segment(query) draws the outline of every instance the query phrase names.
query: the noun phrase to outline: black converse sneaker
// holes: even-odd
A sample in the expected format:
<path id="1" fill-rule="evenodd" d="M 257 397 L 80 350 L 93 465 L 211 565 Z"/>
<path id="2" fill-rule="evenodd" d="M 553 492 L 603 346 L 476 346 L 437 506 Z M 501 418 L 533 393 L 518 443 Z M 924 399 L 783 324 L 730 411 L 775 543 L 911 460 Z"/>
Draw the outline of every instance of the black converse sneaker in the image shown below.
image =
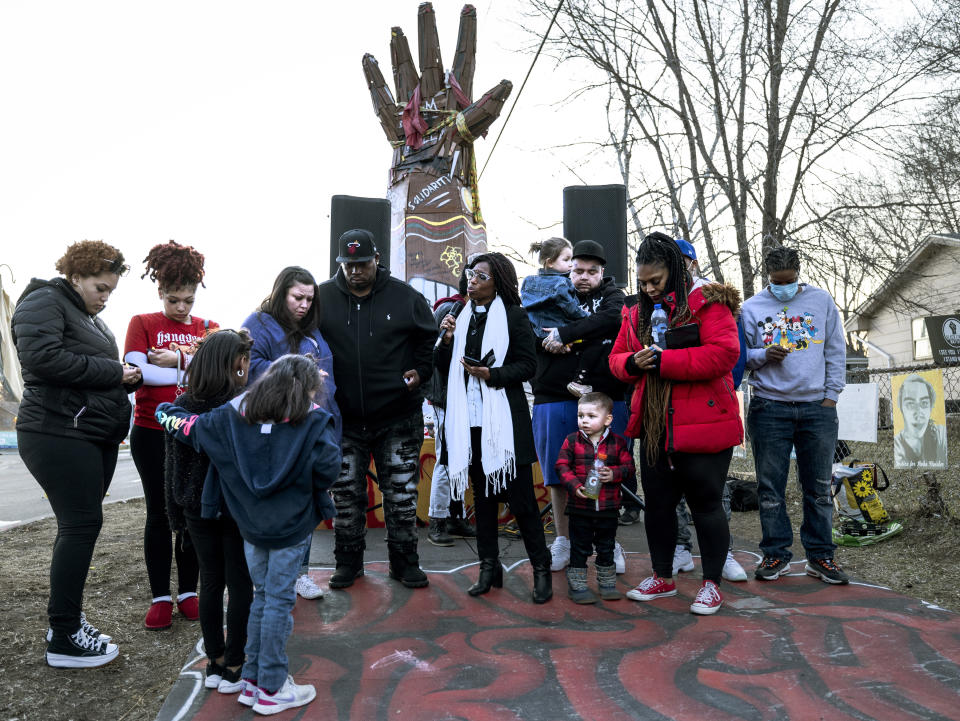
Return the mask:
<path id="1" fill-rule="evenodd" d="M 119 653 L 118 646 L 87 635 L 82 628 L 71 634 L 53 632 L 46 651 L 46 661 L 49 666 L 63 668 L 88 668 L 101 666 L 115 659 Z"/>
<path id="2" fill-rule="evenodd" d="M 88 622 L 84 612 L 81 612 L 80 620 L 81 624 L 81 628 L 88 636 L 108 643 L 112 641 L 112 637 L 102 632 L 98 629 Z M 48 627 L 46 635 L 47 643 L 52 640 L 53 633 L 52 628 Z"/>

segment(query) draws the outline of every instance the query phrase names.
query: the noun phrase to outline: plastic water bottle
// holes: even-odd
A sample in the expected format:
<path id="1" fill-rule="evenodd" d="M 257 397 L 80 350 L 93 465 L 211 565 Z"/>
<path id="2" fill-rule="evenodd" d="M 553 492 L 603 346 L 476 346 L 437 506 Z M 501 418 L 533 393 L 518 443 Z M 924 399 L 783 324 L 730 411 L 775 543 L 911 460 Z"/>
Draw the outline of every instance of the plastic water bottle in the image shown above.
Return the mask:
<path id="1" fill-rule="evenodd" d="M 668 325 L 668 320 L 666 311 L 662 308 L 660 304 L 656 304 L 651 315 L 651 325 L 653 341 L 656 345 L 662 349 L 664 347 L 665 335 Z"/>
<path id="2" fill-rule="evenodd" d="M 588 472 L 586 480 L 583 488 L 583 492 L 586 497 L 594 500 L 598 498 L 600 489 L 601 482 L 599 478 L 599 473 L 604 467 L 603 457 L 598 454 L 592 466 Z"/>

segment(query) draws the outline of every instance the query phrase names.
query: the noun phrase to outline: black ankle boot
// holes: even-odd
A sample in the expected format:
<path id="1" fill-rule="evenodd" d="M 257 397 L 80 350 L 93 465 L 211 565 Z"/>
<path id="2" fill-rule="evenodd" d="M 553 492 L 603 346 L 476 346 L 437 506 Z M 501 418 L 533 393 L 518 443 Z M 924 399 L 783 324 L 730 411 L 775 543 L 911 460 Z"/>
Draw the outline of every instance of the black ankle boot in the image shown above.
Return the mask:
<path id="1" fill-rule="evenodd" d="M 480 560 L 480 572 L 477 582 L 468 589 L 468 594 L 472 596 L 477 596 L 487 593 L 492 587 L 501 588 L 503 584 L 503 568 L 498 558 Z"/>
<path id="2" fill-rule="evenodd" d="M 389 577 L 399 581 L 407 588 L 422 588 L 428 586 L 429 582 L 428 578 L 419 566 L 419 559 L 416 544 L 406 543 L 388 547 L 389 565 Z"/>
<path id="3" fill-rule="evenodd" d="M 356 578 L 364 575 L 363 556 L 363 548 L 359 550 L 335 550 L 336 568 L 328 583 L 330 588 L 345 588 L 351 586 Z"/>
<path id="4" fill-rule="evenodd" d="M 549 563 L 545 564 L 538 564 L 533 566 L 533 592 L 532 594 L 533 602 L 537 604 L 543 604 L 550 600 L 553 596 L 551 572 Z"/>

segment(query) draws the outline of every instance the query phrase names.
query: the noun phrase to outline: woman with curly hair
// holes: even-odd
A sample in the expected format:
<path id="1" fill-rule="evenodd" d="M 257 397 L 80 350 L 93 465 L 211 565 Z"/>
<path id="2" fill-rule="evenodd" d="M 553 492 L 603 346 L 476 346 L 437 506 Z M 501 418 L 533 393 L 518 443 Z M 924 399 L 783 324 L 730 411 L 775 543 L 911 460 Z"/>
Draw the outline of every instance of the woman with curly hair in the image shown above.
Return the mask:
<path id="1" fill-rule="evenodd" d="M 630 416 L 625 435 L 639 440 L 638 466 L 646 503 L 645 526 L 654 574 L 626 594 L 631 600 L 648 601 L 677 594 L 673 575 L 673 560 L 677 530 L 676 505 L 685 496 L 693 517 L 702 557 L 703 581 L 689 610 L 696 615 L 714 614 L 723 605 L 719 586 L 729 544 L 729 528 L 721 500 L 733 447 L 742 443 L 743 429 L 731 373 L 739 357 L 739 340 L 735 317 L 740 305 L 740 292 L 733 287 L 715 283 L 694 286 L 678 244 L 668 236 L 657 231 L 643 239 L 636 254 L 638 303 L 623 306 L 621 330 L 608 359 L 612 373 L 618 378 L 633 385 Z M 664 339 L 654 340 L 651 316 L 656 306 L 666 310 L 669 326 Z"/>
<path id="2" fill-rule="evenodd" d="M 171 550 L 171 531 L 164 503 L 165 436 L 154 416 L 157 404 L 172 401 L 185 390 L 185 371 L 191 360 L 191 346 L 218 325 L 192 315 L 197 287 L 203 284 L 204 256 L 190 246 L 184 246 L 172 241 L 152 247 L 144 261 L 147 267 L 143 275 L 157 284 L 163 311 L 136 315 L 129 321 L 123 359 L 142 370 L 144 384 L 137 392 L 133 428 L 130 435 L 131 453 L 142 482 L 147 514 L 144 533 L 144 553 L 152 600 L 144 622 L 145 627 L 152 630 L 167 628 L 172 624 L 173 601 L 170 586 L 171 564 L 175 556 L 178 575 L 177 609 L 187 620 L 199 619 L 197 588 L 199 570 L 196 555 L 186 531 L 176 532 Z"/>
<path id="3" fill-rule="evenodd" d="M 87 621 L 82 609 L 84 585 L 102 523 L 102 503 L 116 468 L 119 445 L 127 433 L 131 408 L 127 397 L 141 382 L 140 369 L 121 363 L 114 335 L 98 317 L 127 267 L 119 250 L 98 240 L 73 243 L 55 265 L 62 276 L 49 281 L 33 279 L 17 302 L 12 321 L 12 334 L 23 371 L 24 391 L 17 422 L 18 449 L 23 462 L 45 492 L 58 523 L 51 561 L 46 662 L 53 667 L 82 668 L 101 666 L 117 657 L 119 647 Z"/>

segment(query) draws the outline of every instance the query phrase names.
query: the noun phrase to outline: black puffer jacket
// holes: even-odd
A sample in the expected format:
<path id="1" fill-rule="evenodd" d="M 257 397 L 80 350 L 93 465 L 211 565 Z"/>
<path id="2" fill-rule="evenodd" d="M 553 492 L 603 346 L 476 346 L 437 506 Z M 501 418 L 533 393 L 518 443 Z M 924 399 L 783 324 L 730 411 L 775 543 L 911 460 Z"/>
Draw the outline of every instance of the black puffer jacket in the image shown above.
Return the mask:
<path id="1" fill-rule="evenodd" d="M 57 278 L 49 281 L 33 279 L 17 302 L 12 321 L 12 332 L 23 374 L 24 390 L 17 421 L 17 430 L 101 442 L 120 443 L 128 433 L 131 415 L 131 404 L 127 396 L 139 385 L 121 385 L 123 370 L 115 337 L 101 320 L 88 314 L 81 298 L 65 279 Z"/>

